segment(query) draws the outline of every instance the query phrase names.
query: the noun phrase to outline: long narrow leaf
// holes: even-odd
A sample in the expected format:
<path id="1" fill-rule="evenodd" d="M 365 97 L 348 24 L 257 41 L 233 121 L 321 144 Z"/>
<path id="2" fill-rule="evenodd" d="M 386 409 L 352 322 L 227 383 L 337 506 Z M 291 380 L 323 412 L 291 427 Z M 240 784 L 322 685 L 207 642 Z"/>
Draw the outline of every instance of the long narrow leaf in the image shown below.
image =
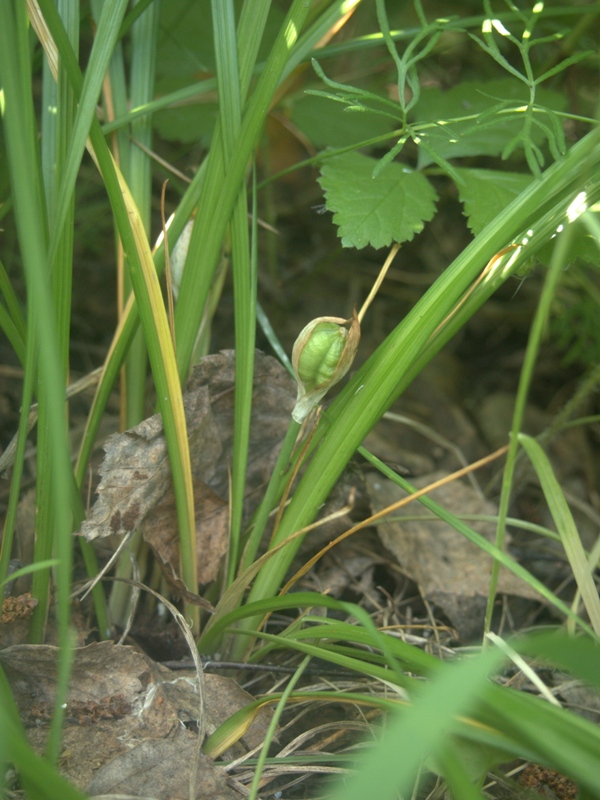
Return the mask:
<path id="1" fill-rule="evenodd" d="M 527 453 L 539 479 L 553 519 L 560 536 L 584 604 L 595 632 L 600 638 L 600 598 L 571 512 L 548 459 L 541 447 L 533 438 L 524 434 L 519 434 L 519 442 Z"/>
<path id="2" fill-rule="evenodd" d="M 36 559 L 44 560 L 50 557 L 55 543 L 59 554 L 58 617 L 61 649 L 59 691 L 64 698 L 70 663 L 68 620 L 72 518 L 72 472 L 64 407 L 66 380 L 64 334 L 61 342 L 60 330 L 64 330 L 64 320 L 57 316 L 57 309 L 48 267 L 48 230 L 34 110 L 27 20 L 23 4 L 5 3 L 0 8 L 0 75 L 5 99 L 4 124 L 20 249 L 27 282 L 28 325 L 26 366 L 28 370 L 25 383 L 19 446 L 23 448 L 26 424 L 25 407 L 30 403 L 34 366 L 38 369 L 38 397 L 40 421 L 43 425 L 38 444 L 37 540 L 35 547 Z M 34 573 L 32 590 L 38 602 L 31 624 L 32 636 L 39 641 L 44 633 L 48 604 L 48 574 L 44 571 Z M 57 713 L 49 739 L 49 756 L 56 758 L 62 714 Z M 18 477 L 23 463 L 18 464 Z"/>
<path id="3" fill-rule="evenodd" d="M 237 566 L 245 490 L 246 467 L 248 457 L 254 366 L 256 285 L 251 272 L 250 248 L 247 215 L 247 201 L 245 185 L 241 184 L 233 209 L 230 228 L 234 281 L 235 335 L 235 381 L 234 426 L 230 526 L 230 547 L 228 555 L 228 583 L 232 582 Z M 219 131 L 223 162 L 229 163 L 233 155 L 234 144 L 241 128 L 242 97 L 238 64 L 234 9 L 231 0 L 213 0 L 212 4 L 216 61 L 220 103 L 219 118 Z"/>
<path id="4" fill-rule="evenodd" d="M 75 182 L 92 122 L 95 118 L 96 108 L 102 85 L 113 50 L 118 37 L 120 25 L 127 7 L 127 0 L 106 0 L 102 12 L 85 76 L 81 87 L 73 87 L 78 95 L 78 110 L 69 151 L 61 179 L 61 185 L 58 193 L 59 201 L 54 220 L 56 236 L 61 233 L 69 204 L 72 200 Z M 56 16 L 57 12 L 50 0 L 39 0 L 39 5 L 43 13 L 44 19 L 53 21 L 53 34 L 64 30 Z M 68 43 L 64 40 L 56 42 L 62 58 Z M 51 253 L 56 248 L 57 242 L 55 237 L 51 244 Z"/>

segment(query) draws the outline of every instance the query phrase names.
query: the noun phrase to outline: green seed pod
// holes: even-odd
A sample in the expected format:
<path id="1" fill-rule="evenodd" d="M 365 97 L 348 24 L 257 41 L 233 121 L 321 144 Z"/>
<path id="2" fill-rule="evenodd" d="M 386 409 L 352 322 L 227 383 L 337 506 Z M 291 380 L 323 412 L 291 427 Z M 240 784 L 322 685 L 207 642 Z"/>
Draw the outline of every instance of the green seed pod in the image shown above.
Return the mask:
<path id="1" fill-rule="evenodd" d="M 348 336 L 348 330 L 335 323 L 325 322 L 320 322 L 314 329 L 299 355 L 297 369 L 299 378 L 304 384 L 306 391 L 310 391 L 318 386 L 328 383 L 334 376 Z"/>
<path id="2" fill-rule="evenodd" d="M 336 384 L 348 371 L 353 361 L 360 338 L 360 326 L 355 312 L 351 320 L 333 317 L 321 317 L 314 320 L 303 329 L 297 339 L 293 349 L 292 362 L 298 386 L 298 397 L 292 416 L 297 422 L 302 422 L 332 386 Z"/>

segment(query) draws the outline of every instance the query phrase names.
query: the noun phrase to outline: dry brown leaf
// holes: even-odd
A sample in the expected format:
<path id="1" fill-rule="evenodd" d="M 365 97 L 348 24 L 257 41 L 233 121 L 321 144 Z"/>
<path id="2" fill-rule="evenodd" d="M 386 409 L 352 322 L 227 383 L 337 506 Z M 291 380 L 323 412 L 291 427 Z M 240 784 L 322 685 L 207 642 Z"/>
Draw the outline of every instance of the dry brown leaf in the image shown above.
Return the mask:
<path id="1" fill-rule="evenodd" d="M 419 586 L 424 597 L 441 608 L 453 624 L 462 640 L 469 640 L 481 635 L 489 585 L 492 559 L 458 532 L 440 520 L 398 520 L 398 516 L 409 516 L 428 513 L 420 504 L 413 503 L 376 523 L 379 535 L 386 548 L 392 552 L 403 569 Z M 433 491 L 430 498 L 457 516 L 474 514 L 495 515 L 497 510 L 493 503 L 484 499 L 471 487 L 460 481 L 454 481 Z M 367 481 L 373 511 L 377 512 L 405 497 L 407 493 L 394 483 L 378 475 L 368 474 Z M 508 570 L 501 568 L 498 592 L 533 600 L 542 600 L 536 591 Z M 468 522 L 471 527 L 491 542 L 495 536 L 495 524 L 488 522 Z M 415 488 L 422 488 L 445 476 L 445 472 L 437 472 L 414 481 Z"/>
<path id="2" fill-rule="evenodd" d="M 121 797 L 125 795 L 163 800 L 190 800 L 189 779 L 190 764 L 197 758 L 195 737 L 183 729 L 173 739 L 146 740 L 118 756 L 106 765 L 100 768 L 86 788 L 87 793 L 94 795 Z M 240 795 L 226 785 L 227 776 L 223 768 L 216 767 L 209 757 L 201 755 L 199 763 L 199 780 L 196 787 L 195 800 L 239 800 Z"/>
<path id="3" fill-rule="evenodd" d="M 102 477 L 98 490 L 98 499 L 92 509 L 89 517 L 82 525 L 81 532 L 88 540 L 111 535 L 122 535 L 136 529 L 171 488 L 171 474 L 161 415 L 154 415 L 127 432 L 110 436 L 104 446 L 106 454 L 99 471 Z M 199 451 L 207 458 L 197 457 L 193 465 L 195 478 L 209 480 L 214 475 L 214 464 L 222 452 L 211 407 L 208 388 L 201 388 L 192 393 L 186 393 L 184 401 L 191 450 L 197 455 Z"/>
<path id="4" fill-rule="evenodd" d="M 75 649 L 65 717 L 61 772 L 78 787 L 97 794 L 112 792 L 137 796 L 187 798 L 190 769 L 194 759 L 199 702 L 195 672 L 175 673 L 131 647 L 102 642 Z M 48 645 L 19 645 L 0 650 L 0 663 L 7 677 L 31 744 L 37 752 L 43 752 L 54 707 L 58 648 Z M 205 724 L 209 732 L 254 699 L 230 678 L 208 674 L 204 676 Z M 208 758 L 202 758 L 199 768 L 197 800 L 229 799 L 237 796 L 226 789 L 221 773 Z M 269 712 L 265 710 L 243 736 L 248 747 L 262 742 Z M 135 767 L 142 763 L 146 765 L 139 774 Z M 159 788 L 169 785 L 169 793 Z M 152 786 L 146 779 L 152 775 Z"/>
<path id="5" fill-rule="evenodd" d="M 121 535 L 139 528 L 161 560 L 169 580 L 177 585 L 179 570 L 179 551 L 176 514 L 167 449 L 160 415 L 155 415 L 129 431 L 109 437 L 104 447 L 106 454 L 100 470 L 101 477 L 97 500 L 80 532 L 89 540 L 114 534 Z M 227 546 L 229 471 L 233 441 L 235 355 L 233 350 L 204 358 L 194 369 L 184 396 L 196 506 L 199 581 L 207 584 L 215 578 Z M 256 351 L 253 403 L 247 482 L 247 514 L 252 513 L 258 500 L 258 490 L 268 479 L 287 428 L 294 402 L 295 383 L 278 361 Z"/>
<path id="6" fill-rule="evenodd" d="M 194 496 L 196 519 L 196 531 L 198 570 L 198 579 L 200 584 L 207 584 L 216 577 L 222 558 L 227 550 L 229 513 L 228 504 L 205 483 L 194 480 Z M 155 506 L 141 527 L 142 534 L 166 567 L 165 574 L 172 588 L 180 593 L 185 590 L 184 584 L 177 576 L 179 568 L 179 543 L 176 525 L 176 508 L 175 499 L 171 491 Z"/>

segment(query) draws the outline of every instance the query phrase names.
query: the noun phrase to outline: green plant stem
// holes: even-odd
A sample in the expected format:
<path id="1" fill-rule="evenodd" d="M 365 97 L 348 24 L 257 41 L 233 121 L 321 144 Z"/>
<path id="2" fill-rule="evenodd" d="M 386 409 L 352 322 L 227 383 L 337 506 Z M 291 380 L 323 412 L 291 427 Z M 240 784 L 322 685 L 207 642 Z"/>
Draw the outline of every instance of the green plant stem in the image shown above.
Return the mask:
<path id="1" fill-rule="evenodd" d="M 294 688 L 309 664 L 311 660 L 311 656 L 306 656 L 301 662 L 293 675 L 290 679 L 277 704 L 270 721 L 260 754 L 257 761 L 252 783 L 250 789 L 249 800 L 256 800 L 260 784 L 262 773 L 269 751 L 269 747 L 273 740 L 276 734 L 278 724 L 287 702 Z"/>
<path id="2" fill-rule="evenodd" d="M 29 413 L 34 391 L 35 359 L 35 351 L 33 345 L 35 338 L 31 316 L 29 318 L 32 327 L 25 339 L 29 344 L 26 351 L 26 356 L 24 364 L 24 376 L 16 453 L 11 478 L 11 485 L 0 550 L 0 585 L 7 579 L 12 550 L 17 510 L 20 498 L 20 491 L 27 441 L 29 424 Z"/>
<path id="3" fill-rule="evenodd" d="M 283 442 L 265 494 L 253 521 L 252 530 L 245 548 L 240 564 L 239 572 L 249 567 L 254 561 L 264 533 L 268 519 L 283 491 L 283 478 L 288 469 L 294 448 L 302 425 L 290 418 L 290 423 Z"/>
<path id="4" fill-rule="evenodd" d="M 247 217 L 248 207 L 245 185 L 242 181 L 232 211 L 230 230 L 234 285 L 235 360 L 234 436 L 231 481 L 230 541 L 227 583 L 232 583 L 237 563 L 244 502 L 253 392 L 256 291 L 256 278 L 252 265 Z M 247 60 L 246 67 L 238 66 L 234 7 L 231 0 L 213 0 L 212 5 L 215 48 L 220 105 L 219 116 L 220 121 L 219 134 L 215 144 L 221 146 L 223 163 L 228 164 L 232 158 L 236 139 L 241 128 L 242 104 L 250 79 L 250 70 L 256 57 L 256 47 L 246 47 L 243 51 Z M 246 15 L 240 22 L 239 36 L 243 35 L 242 27 L 257 21 L 259 39 L 266 19 L 269 3 L 260 0 L 245 4 L 245 10 L 252 6 L 258 13 L 256 21 Z"/>
<path id="5" fill-rule="evenodd" d="M 509 446 L 503 476 L 498 512 L 498 519 L 495 542 L 496 546 L 501 551 L 504 547 L 505 533 L 515 469 L 519 446 L 519 435 L 523 422 L 528 395 L 542 338 L 561 273 L 568 256 L 569 248 L 573 232 L 572 224 L 558 237 L 548 272 L 532 325 L 518 386 L 512 422 Z M 485 634 L 491 630 L 492 619 L 498 584 L 500 565 L 498 561 L 494 560 L 491 573 L 484 627 Z M 484 638 L 484 646 L 488 639 Z"/>

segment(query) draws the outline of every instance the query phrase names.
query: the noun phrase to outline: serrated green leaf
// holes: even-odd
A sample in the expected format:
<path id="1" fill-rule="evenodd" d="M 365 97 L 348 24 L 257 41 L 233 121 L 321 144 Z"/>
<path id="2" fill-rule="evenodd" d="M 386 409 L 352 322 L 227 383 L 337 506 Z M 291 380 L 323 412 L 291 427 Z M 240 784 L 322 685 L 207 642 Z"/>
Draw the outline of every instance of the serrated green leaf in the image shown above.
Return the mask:
<path id="1" fill-rule="evenodd" d="M 293 124 L 305 134 L 316 147 L 343 147 L 355 145 L 361 142 L 390 132 L 393 127 L 393 121 L 368 110 L 358 111 L 346 111 L 346 106 L 321 96 L 307 95 L 294 104 L 291 120 Z"/>
<path id="2" fill-rule="evenodd" d="M 424 88 L 413 114 L 418 122 L 439 122 L 438 127 L 418 132 L 421 138 L 426 138 L 431 148 L 443 158 L 452 158 L 483 155 L 500 155 L 508 140 L 518 135 L 525 119 L 520 116 L 496 114 L 493 125 L 479 128 L 474 119 L 457 122 L 451 120 L 463 117 L 480 117 L 503 102 L 510 101 L 511 106 L 526 105 L 529 99 L 527 87 L 513 79 L 499 79 L 485 83 L 464 82 L 446 91 L 435 88 Z M 536 92 L 536 104 L 554 110 L 564 110 L 565 98 L 555 91 L 538 88 Z M 418 163 L 420 169 L 434 162 L 431 156 L 420 147 Z M 532 139 L 537 144 L 544 142 L 544 132 L 539 128 L 532 131 Z"/>
<path id="3" fill-rule="evenodd" d="M 323 165 L 319 182 L 324 191 L 327 209 L 335 214 L 333 218 L 344 247 L 362 248 L 369 244 L 375 248 L 387 247 L 393 242 L 401 243 L 412 239 L 434 215 L 437 195 L 429 181 L 421 174 L 400 163 L 388 164 L 374 179 L 373 174 L 378 161 L 357 153 L 348 153 L 330 159 Z"/>
<path id="4" fill-rule="evenodd" d="M 472 169 L 462 168 L 456 170 L 465 183 L 457 186 L 460 200 L 463 204 L 468 226 L 475 236 L 479 233 L 525 189 L 529 186 L 534 178 L 528 174 L 480 169 Z"/>

